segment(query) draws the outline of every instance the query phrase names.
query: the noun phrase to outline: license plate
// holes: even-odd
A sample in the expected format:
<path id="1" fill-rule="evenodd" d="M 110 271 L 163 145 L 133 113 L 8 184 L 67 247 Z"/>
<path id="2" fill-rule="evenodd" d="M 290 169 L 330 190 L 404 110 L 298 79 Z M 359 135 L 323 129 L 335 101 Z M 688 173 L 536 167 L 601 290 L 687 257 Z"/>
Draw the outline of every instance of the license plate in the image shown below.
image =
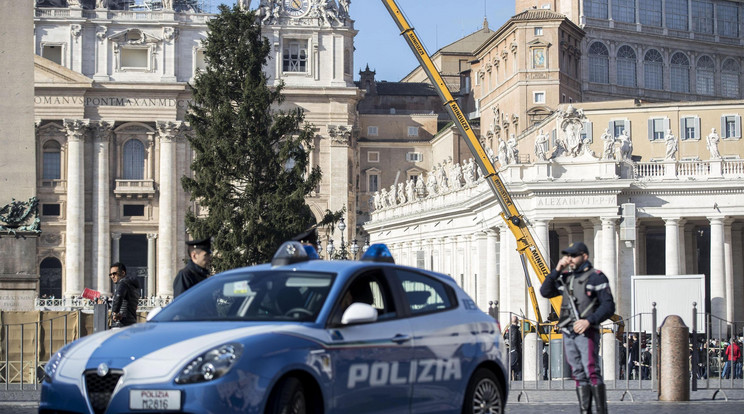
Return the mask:
<path id="1" fill-rule="evenodd" d="M 130 390 L 130 401 L 129 408 L 133 410 L 180 410 L 181 396 L 181 390 Z"/>

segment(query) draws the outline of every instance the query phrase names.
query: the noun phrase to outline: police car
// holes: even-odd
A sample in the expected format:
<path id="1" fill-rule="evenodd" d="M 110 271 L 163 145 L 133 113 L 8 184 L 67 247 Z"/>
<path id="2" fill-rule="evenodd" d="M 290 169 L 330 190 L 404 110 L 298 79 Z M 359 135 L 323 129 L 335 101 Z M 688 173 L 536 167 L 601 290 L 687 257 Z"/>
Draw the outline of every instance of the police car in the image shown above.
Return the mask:
<path id="1" fill-rule="evenodd" d="M 61 348 L 46 364 L 39 413 L 205 412 L 222 413 L 503 413 L 508 391 L 504 347 L 498 323 L 477 308 L 472 299 L 447 275 L 396 265 L 385 245 L 372 245 L 360 261 L 318 261 L 314 248 L 290 241 L 281 246 L 271 263 L 232 270 L 213 276 L 184 293 L 144 323 L 90 335 Z"/>

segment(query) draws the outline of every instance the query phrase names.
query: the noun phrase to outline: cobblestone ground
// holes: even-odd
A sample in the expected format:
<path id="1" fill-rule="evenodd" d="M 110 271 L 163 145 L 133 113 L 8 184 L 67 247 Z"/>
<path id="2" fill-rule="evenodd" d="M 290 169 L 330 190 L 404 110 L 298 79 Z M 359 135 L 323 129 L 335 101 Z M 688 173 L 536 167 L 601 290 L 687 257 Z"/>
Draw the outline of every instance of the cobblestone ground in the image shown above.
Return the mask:
<path id="1" fill-rule="evenodd" d="M 744 401 L 693 401 L 684 403 L 640 402 L 610 402 L 608 411 L 613 414 L 635 414 L 641 412 L 649 412 L 655 414 L 693 414 L 704 413 L 727 414 L 740 414 L 744 412 Z M 557 403 L 543 402 L 545 403 L 511 403 L 507 405 L 506 414 L 527 414 L 566 413 L 574 414 L 578 412 L 578 404 L 563 402 Z M 39 406 L 35 403 L 9 403 L 0 401 L 0 414 L 36 414 Z"/>

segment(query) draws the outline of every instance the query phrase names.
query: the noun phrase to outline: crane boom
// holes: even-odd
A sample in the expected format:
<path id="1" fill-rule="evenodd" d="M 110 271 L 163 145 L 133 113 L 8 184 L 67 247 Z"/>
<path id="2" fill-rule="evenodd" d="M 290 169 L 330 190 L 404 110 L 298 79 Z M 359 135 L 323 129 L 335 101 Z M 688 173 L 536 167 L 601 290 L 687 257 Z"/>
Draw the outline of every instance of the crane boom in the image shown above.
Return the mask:
<path id="1" fill-rule="evenodd" d="M 447 111 L 462 135 L 494 194 L 502 210 L 501 215 L 516 239 L 518 253 L 529 262 L 541 284 L 550 272 L 549 265 L 538 248 L 526 222 L 514 203 L 512 198 L 501 178 L 472 129 L 466 117 L 453 97 L 423 45 L 394 0 L 382 0 L 387 9 L 425 72 L 442 100 Z M 525 274 L 531 301 L 538 322 L 543 323 L 533 288 L 529 280 L 529 275 Z M 549 299 L 556 314 L 560 314 L 561 296 Z"/>

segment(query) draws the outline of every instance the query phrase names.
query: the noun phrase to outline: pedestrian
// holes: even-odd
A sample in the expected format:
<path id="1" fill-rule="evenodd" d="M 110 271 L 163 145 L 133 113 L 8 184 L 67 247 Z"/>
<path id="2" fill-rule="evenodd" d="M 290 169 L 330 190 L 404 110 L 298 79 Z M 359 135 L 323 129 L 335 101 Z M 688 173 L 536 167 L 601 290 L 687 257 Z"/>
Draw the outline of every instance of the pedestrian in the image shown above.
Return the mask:
<path id="1" fill-rule="evenodd" d="M 735 338 L 731 338 L 729 345 L 725 348 L 725 362 L 722 374 L 722 378 L 728 379 L 734 366 L 735 362 L 741 359 L 741 351 L 739 347 L 736 342 Z M 736 373 L 734 376 L 736 377 Z"/>
<path id="2" fill-rule="evenodd" d="M 627 360 L 628 369 L 627 371 L 629 379 L 638 379 L 639 351 L 639 345 L 638 338 L 636 334 L 632 334 L 630 338 L 629 345 L 628 362 Z"/>
<path id="3" fill-rule="evenodd" d="M 734 361 L 734 378 L 737 379 L 741 379 L 743 378 L 742 361 L 742 341 L 738 341 L 736 344 L 739 349 L 738 357 Z"/>
<path id="4" fill-rule="evenodd" d="M 140 288 L 138 280 L 134 277 L 127 276 L 126 267 L 121 261 L 111 264 L 109 276 L 115 284 L 111 312 L 111 316 L 112 320 L 111 327 L 122 327 L 131 325 L 137 322 L 137 310 Z"/>
<path id="5" fill-rule="evenodd" d="M 580 405 L 580 413 L 591 414 L 592 398 L 596 406 L 596 414 L 607 414 L 607 404 L 606 391 L 599 365 L 600 324 L 612 316 L 615 310 L 615 305 L 607 276 L 599 270 L 594 269 L 589 259 L 589 250 L 583 242 L 575 242 L 562 251 L 562 257 L 543 283 L 540 289 L 541 295 L 546 298 L 562 296 L 562 302 L 558 326 L 561 330 L 563 338 L 564 354 L 571 368 L 572 376 L 576 382 L 577 395 Z"/>
<path id="6" fill-rule="evenodd" d="M 618 359 L 620 372 L 619 375 L 619 379 L 625 379 L 627 349 L 627 345 L 625 341 L 622 341 L 620 348 L 619 346 Z"/>
<path id="7" fill-rule="evenodd" d="M 651 354 L 646 345 L 647 344 L 643 344 L 642 346 L 640 358 L 641 376 L 641 380 L 650 380 L 651 355 Z"/>
<path id="8" fill-rule="evenodd" d="M 512 315 L 510 326 L 505 334 L 505 338 L 508 342 L 509 346 L 509 357 L 511 376 L 512 380 L 521 380 L 521 366 L 522 344 L 522 338 L 519 323 L 519 319 L 516 315 Z"/>
<path id="9" fill-rule="evenodd" d="M 548 380 L 549 373 L 550 359 L 550 354 L 548 353 L 548 349 L 547 347 L 543 347 L 542 354 L 542 376 L 543 380 Z"/>
<path id="10" fill-rule="evenodd" d="M 180 270 L 174 280 L 173 285 L 174 298 L 181 294 L 198 283 L 206 279 L 209 275 L 208 269 L 212 259 L 211 238 L 204 238 L 206 239 L 195 240 L 187 242 L 190 260 L 186 267 Z"/>

